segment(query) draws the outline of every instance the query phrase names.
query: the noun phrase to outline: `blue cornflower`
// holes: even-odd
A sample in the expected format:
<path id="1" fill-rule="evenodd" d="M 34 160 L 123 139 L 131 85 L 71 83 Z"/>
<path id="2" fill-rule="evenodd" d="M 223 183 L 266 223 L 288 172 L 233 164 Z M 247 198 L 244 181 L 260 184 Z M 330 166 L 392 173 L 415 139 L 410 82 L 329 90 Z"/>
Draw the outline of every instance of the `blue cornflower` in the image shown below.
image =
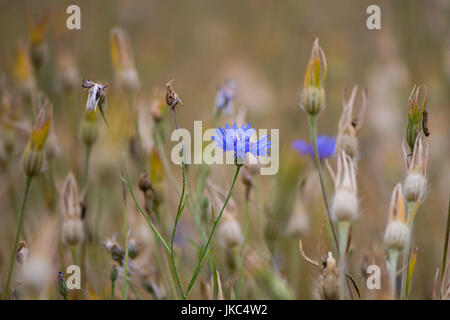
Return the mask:
<path id="1" fill-rule="evenodd" d="M 234 81 L 232 80 L 227 80 L 223 86 L 219 88 L 216 96 L 215 103 L 215 108 L 216 112 L 226 113 L 229 114 L 232 112 L 233 108 L 233 101 L 236 95 L 236 85 Z"/>
<path id="2" fill-rule="evenodd" d="M 317 138 L 317 146 L 319 158 L 321 160 L 328 158 L 334 155 L 336 146 L 336 137 L 329 137 L 325 135 L 319 135 Z M 314 151 L 313 147 L 312 142 L 308 143 L 303 140 L 296 140 L 292 142 L 292 148 L 298 151 L 302 154 L 311 156 L 314 160 Z"/>
<path id="3" fill-rule="evenodd" d="M 237 127 L 235 122 L 231 128 L 227 123 L 224 128 L 220 127 L 216 131 L 216 135 L 212 136 L 212 140 L 216 142 L 216 146 L 220 147 L 225 152 L 230 151 L 234 151 L 234 158 L 239 158 L 244 161 L 247 153 L 250 153 L 255 156 L 267 156 L 271 145 L 267 134 L 254 142 L 250 140 L 251 136 L 256 133 L 256 130 L 252 128 L 250 124 L 246 126 Z"/>

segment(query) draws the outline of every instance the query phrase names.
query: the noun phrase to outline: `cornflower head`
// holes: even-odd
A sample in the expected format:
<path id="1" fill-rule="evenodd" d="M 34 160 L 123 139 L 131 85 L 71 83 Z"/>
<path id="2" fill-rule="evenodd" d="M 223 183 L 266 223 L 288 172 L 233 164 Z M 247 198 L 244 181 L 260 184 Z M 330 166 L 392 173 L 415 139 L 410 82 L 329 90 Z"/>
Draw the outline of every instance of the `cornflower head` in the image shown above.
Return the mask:
<path id="1" fill-rule="evenodd" d="M 34 75 L 34 71 L 30 57 L 27 48 L 24 43 L 20 41 L 17 46 L 16 56 L 15 61 L 13 68 L 13 74 L 16 82 L 22 93 L 27 97 L 31 97 L 32 93 L 36 91 L 37 87 Z"/>
<path id="2" fill-rule="evenodd" d="M 408 101 L 408 114 L 406 134 L 406 141 L 410 149 L 410 152 L 413 152 L 414 147 L 417 136 L 422 131 L 428 135 L 426 126 L 426 122 L 427 118 L 425 109 L 427 102 L 427 89 L 425 86 L 425 94 L 421 104 L 419 101 L 419 95 L 420 87 L 414 86 Z"/>
<path id="3" fill-rule="evenodd" d="M 311 56 L 306 68 L 303 90 L 301 94 L 301 108 L 307 113 L 312 116 L 318 114 L 325 109 L 325 99 L 324 82 L 326 78 L 327 70 L 327 64 L 325 56 L 322 49 L 319 45 L 319 40 L 316 38 L 313 45 Z"/>
<path id="4" fill-rule="evenodd" d="M 28 31 L 31 45 L 31 57 L 34 67 L 38 68 L 48 60 L 49 56 L 49 51 L 45 38 L 47 33 L 49 22 L 49 13 L 45 12 L 41 17 L 32 17 L 31 15 L 27 14 Z"/>
<path id="5" fill-rule="evenodd" d="M 216 95 L 215 104 L 215 111 L 216 115 L 225 114 L 231 114 L 233 111 L 233 101 L 236 96 L 236 84 L 234 80 L 226 80 L 223 86 L 219 87 Z"/>
<path id="6" fill-rule="evenodd" d="M 62 272 L 58 272 L 57 281 L 58 279 L 58 290 L 61 296 L 66 300 L 69 292 L 69 290 L 67 286 L 66 281 L 63 276 Z"/>
<path id="7" fill-rule="evenodd" d="M 329 137 L 325 135 L 319 135 L 317 138 L 317 146 L 319 159 L 321 160 L 332 157 L 335 153 L 336 145 L 336 137 Z M 304 155 L 309 155 L 314 160 L 314 150 L 312 142 L 308 143 L 303 140 L 296 140 L 292 142 L 292 148 Z"/>
<path id="8" fill-rule="evenodd" d="M 358 214 L 358 202 L 357 195 L 356 172 L 355 163 L 342 149 L 338 155 L 337 164 L 337 170 L 335 175 L 330 170 L 334 183 L 335 192 L 333 197 L 331 211 L 334 219 L 340 222 L 345 221 L 349 222 L 355 219 Z"/>
<path id="9" fill-rule="evenodd" d="M 86 111 L 88 112 L 92 111 L 96 112 L 98 106 L 102 116 L 106 124 L 107 124 L 103 109 L 103 104 L 105 103 L 106 99 L 105 91 L 108 86 L 97 83 L 89 80 L 85 78 L 82 83 L 82 87 L 88 90 L 88 96 L 86 104 Z"/>
<path id="10" fill-rule="evenodd" d="M 63 242 L 67 244 L 74 245 L 81 243 L 84 238 L 84 228 L 82 218 L 82 208 L 76 180 L 73 173 L 69 173 L 65 180 L 62 188 L 60 204 L 61 208 L 61 213 L 63 218 L 62 227 L 62 233 L 61 233 Z"/>
<path id="11" fill-rule="evenodd" d="M 400 251 L 404 248 L 407 243 L 409 237 L 410 231 L 409 226 L 406 221 L 406 206 L 405 201 L 402 190 L 402 186 L 399 182 L 395 187 L 392 194 L 391 199 L 388 218 L 388 223 L 385 231 L 384 238 L 384 242 L 388 250 L 389 249 L 395 249 Z"/>
<path id="12" fill-rule="evenodd" d="M 45 99 L 44 105 L 40 108 L 27 144 L 22 157 L 22 165 L 25 172 L 28 176 L 35 176 L 41 171 L 44 159 L 44 148 L 50 128 L 52 120 L 52 108 L 49 101 Z"/>
<path id="13" fill-rule="evenodd" d="M 125 89 L 134 92 L 139 91 L 140 85 L 139 77 L 135 67 L 133 51 L 130 42 L 128 35 L 125 30 L 119 27 L 114 27 L 110 33 L 110 42 L 111 54 L 113 65 L 116 75 L 116 79 L 119 85 Z"/>
<path id="14" fill-rule="evenodd" d="M 364 89 L 362 92 L 362 105 L 358 117 L 354 118 L 353 116 L 354 104 L 357 92 L 358 87 L 354 85 L 349 99 L 343 101 L 343 110 L 339 122 L 339 133 L 337 139 L 337 148 L 338 150 L 342 149 L 352 158 L 357 154 L 358 150 L 358 143 L 357 134 L 360 129 L 362 125 L 364 115 L 366 107 L 366 94 Z"/>
<path id="15" fill-rule="evenodd" d="M 423 132 L 419 132 L 416 139 L 412 156 L 410 160 L 406 152 L 405 148 L 403 148 L 404 156 L 407 170 L 407 174 L 403 184 L 404 194 L 407 201 L 414 202 L 421 200 L 425 194 L 427 182 L 426 174 L 427 170 L 429 143 L 428 139 Z"/>
<path id="16" fill-rule="evenodd" d="M 231 128 L 227 123 L 224 128 L 220 127 L 216 131 L 216 135 L 212 136 L 212 140 L 216 142 L 216 146 L 222 149 L 223 152 L 234 151 L 234 159 L 238 165 L 242 165 L 246 158 L 246 154 L 248 153 L 256 157 L 268 155 L 268 151 L 271 147 L 271 143 L 268 139 L 268 135 L 267 134 L 255 141 L 251 141 L 251 136 L 256 133 L 255 129 L 251 128 L 251 124 L 243 125 L 239 128 L 235 122 Z"/>

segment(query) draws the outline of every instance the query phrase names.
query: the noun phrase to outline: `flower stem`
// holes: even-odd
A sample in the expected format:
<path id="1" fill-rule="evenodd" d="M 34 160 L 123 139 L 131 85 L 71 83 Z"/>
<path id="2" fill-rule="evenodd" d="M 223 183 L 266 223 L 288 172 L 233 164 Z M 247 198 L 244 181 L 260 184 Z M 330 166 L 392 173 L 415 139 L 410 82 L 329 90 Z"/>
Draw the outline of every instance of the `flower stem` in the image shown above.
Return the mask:
<path id="1" fill-rule="evenodd" d="M 240 292 L 242 287 L 243 277 L 243 272 L 245 264 L 245 258 L 247 246 L 248 239 L 249 223 L 249 203 L 248 199 L 246 199 L 245 204 L 245 212 L 244 233 L 244 238 L 241 256 L 241 262 L 239 268 L 239 275 L 238 286 L 236 292 L 236 299 L 240 299 Z"/>
<path id="2" fill-rule="evenodd" d="M 335 228 L 332 221 L 325 188 L 324 184 L 323 179 L 321 164 L 318 152 L 317 143 L 317 115 L 308 115 L 309 122 L 311 139 L 313 144 L 314 154 L 314 160 L 317 172 L 319 177 L 322 194 L 328 218 L 328 221 L 330 225 L 333 235 L 336 246 L 338 252 L 340 252 L 338 240 Z"/>
<path id="3" fill-rule="evenodd" d="M 15 238 L 14 246 L 12 251 L 11 258 L 9 266 L 6 284 L 4 289 L 3 298 L 5 300 L 7 296 L 10 282 L 15 261 L 16 252 L 19 240 L 20 233 L 22 229 L 23 222 L 25 209 L 26 204 L 30 188 L 32 177 L 27 175 L 25 183 L 25 190 L 23 196 L 19 217 Z"/>
<path id="4" fill-rule="evenodd" d="M 410 256 L 410 251 L 412 234 L 414 222 L 414 217 L 417 210 L 416 202 L 407 201 L 407 203 L 409 226 L 410 224 L 410 233 L 406 244 L 403 250 L 403 262 L 401 284 L 401 289 L 400 296 L 401 300 L 405 300 L 407 296 L 406 290 L 409 266 Z"/>
<path id="5" fill-rule="evenodd" d="M 129 253 L 128 243 L 129 241 L 129 235 L 130 233 L 128 223 L 128 217 L 126 208 L 125 208 L 123 212 L 124 227 L 125 235 L 125 257 L 123 275 L 121 296 L 122 300 L 126 300 L 127 298 L 127 272 Z M 125 202 L 125 207 L 126 207 L 126 203 Z"/>
<path id="6" fill-rule="evenodd" d="M 115 280 L 111 280 L 111 287 L 110 300 L 114 300 L 115 283 Z"/>
<path id="7" fill-rule="evenodd" d="M 340 239 L 339 246 L 340 250 L 339 255 L 340 264 L 339 265 L 339 288 L 340 300 L 346 300 L 345 288 L 346 280 L 345 282 L 346 276 L 346 251 L 348 235 L 350 225 L 348 221 L 342 221 L 338 223 L 339 233 L 339 241 Z"/>
<path id="8" fill-rule="evenodd" d="M 441 274 L 440 283 L 442 284 L 443 279 L 445 272 L 447 256 L 448 247 L 450 228 L 450 199 L 449 201 L 448 214 L 447 219 L 446 232 L 445 236 L 443 254 L 442 259 Z"/>
<path id="9" fill-rule="evenodd" d="M 185 294 L 186 298 L 187 297 L 194 284 L 204 262 L 209 252 L 211 241 L 226 206 L 229 200 L 240 170 L 243 165 L 237 165 L 236 171 L 229 191 L 224 203 L 218 216 L 213 222 L 213 226 L 210 232 L 208 239 L 197 264 L 194 270 L 194 272 Z"/>
<path id="10" fill-rule="evenodd" d="M 83 183 L 86 184 L 88 178 L 89 170 L 89 166 L 91 153 L 92 147 L 91 145 L 86 145 L 85 159 L 84 170 L 83 179 Z"/>
<path id="11" fill-rule="evenodd" d="M 389 272 L 390 282 L 391 296 L 392 300 L 396 300 L 396 284 L 397 268 L 397 264 L 399 253 L 400 252 L 396 249 L 391 249 L 388 254 L 389 256 Z"/>
<path id="12" fill-rule="evenodd" d="M 175 275 L 179 292 L 184 301 L 185 297 L 186 299 L 182 286 L 177 267 L 175 257 L 174 242 L 176 231 L 181 214 L 184 207 L 183 201 L 184 199 L 186 181 L 185 166 L 184 162 L 182 162 L 182 174 L 183 178 L 182 189 L 175 220 L 170 242 L 170 258 L 171 262 Z"/>

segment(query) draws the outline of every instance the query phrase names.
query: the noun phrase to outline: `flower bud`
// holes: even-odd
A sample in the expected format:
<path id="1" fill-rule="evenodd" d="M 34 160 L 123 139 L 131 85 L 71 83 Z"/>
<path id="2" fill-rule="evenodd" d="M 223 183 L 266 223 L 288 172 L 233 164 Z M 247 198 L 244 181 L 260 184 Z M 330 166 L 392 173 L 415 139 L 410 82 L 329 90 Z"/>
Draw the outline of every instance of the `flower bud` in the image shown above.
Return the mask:
<path id="1" fill-rule="evenodd" d="M 407 175 L 403 184 L 404 193 L 405 199 L 409 202 L 415 202 L 420 199 L 425 192 L 426 188 L 427 181 L 424 175 L 413 173 Z"/>
<path id="2" fill-rule="evenodd" d="M 331 207 L 332 214 L 335 220 L 340 222 L 345 221 L 349 222 L 355 219 L 358 214 L 358 205 L 357 192 L 355 168 L 354 162 L 352 160 L 344 151 L 341 151 L 338 158 L 337 165 L 337 173 L 335 179 L 335 191 L 332 202 L 332 209 Z"/>
<path id="3" fill-rule="evenodd" d="M 23 154 L 22 159 L 22 165 L 25 172 L 28 176 L 34 176 L 38 174 L 41 170 L 44 158 L 44 148 L 48 135 L 51 124 L 52 118 L 52 111 L 49 101 L 45 100 L 43 105 L 40 110 L 37 116 L 28 142 Z"/>
<path id="4" fill-rule="evenodd" d="M 410 160 L 404 149 L 405 156 L 405 160 L 407 169 L 407 175 L 403 184 L 404 196 L 408 202 L 415 202 L 421 200 L 426 190 L 427 181 L 426 176 L 428 156 L 428 138 L 425 137 L 424 133 L 419 132 L 416 139 L 413 152 L 411 159 Z"/>
<path id="5" fill-rule="evenodd" d="M 58 272 L 58 290 L 61 296 L 65 299 L 67 299 L 67 296 L 69 292 L 69 290 L 67 286 L 66 281 L 63 276 L 62 272 Z"/>
<path id="6" fill-rule="evenodd" d="M 293 212 L 289 220 L 286 232 L 288 235 L 296 238 L 300 238 L 304 236 L 308 233 L 310 227 L 309 218 L 306 212 L 302 202 L 300 199 L 297 199 L 295 203 Z"/>
<path id="7" fill-rule="evenodd" d="M 37 88 L 37 85 L 35 80 L 33 67 L 27 48 L 23 42 L 19 42 L 17 49 L 16 59 L 15 62 L 13 72 L 15 80 L 22 93 L 27 97 L 31 97 L 33 92 L 35 92 Z"/>
<path id="8" fill-rule="evenodd" d="M 412 153 L 418 134 L 423 131 L 423 115 L 426 107 L 427 101 L 427 90 L 425 87 L 425 93 L 424 98 L 421 104 L 419 102 L 419 87 L 414 86 L 408 101 L 408 114 L 406 134 L 406 141 Z"/>
<path id="9" fill-rule="evenodd" d="M 63 218 L 62 227 L 62 233 L 61 233 L 63 242 L 70 245 L 76 245 L 80 243 L 84 240 L 85 233 L 84 232 L 84 227 L 82 219 L 82 208 L 79 197 L 77 184 L 73 174 L 69 173 L 64 183 L 61 194 L 61 213 Z"/>
<path id="10" fill-rule="evenodd" d="M 401 185 L 399 182 L 395 187 L 392 194 L 390 206 L 389 211 L 388 224 L 385 232 L 384 239 L 385 244 L 388 249 L 393 249 L 402 250 L 406 244 L 409 237 L 410 229 L 406 221 L 406 207 Z"/>
<path id="11" fill-rule="evenodd" d="M 95 143 L 98 137 L 99 127 L 97 120 L 97 113 L 94 111 L 89 111 L 84 114 L 84 118 L 80 124 L 80 128 L 81 138 L 85 145 L 90 147 L 91 146 Z"/>
<path id="12" fill-rule="evenodd" d="M 239 224 L 236 220 L 231 213 L 225 212 L 223 220 L 219 226 L 218 233 L 218 238 L 220 245 L 227 249 L 231 249 L 241 245 L 243 241 L 243 235 Z"/>
<path id="13" fill-rule="evenodd" d="M 139 255 L 140 251 L 140 247 L 138 242 L 134 239 L 130 239 L 128 245 L 128 252 L 130 259 L 134 259 Z"/>
<path id="14" fill-rule="evenodd" d="M 327 69 L 327 65 L 324 53 L 320 46 L 317 37 L 313 45 L 311 57 L 308 63 L 305 74 L 303 90 L 301 96 L 301 106 L 304 111 L 310 115 L 316 115 L 325 109 L 325 93 L 323 85 L 326 77 Z"/>

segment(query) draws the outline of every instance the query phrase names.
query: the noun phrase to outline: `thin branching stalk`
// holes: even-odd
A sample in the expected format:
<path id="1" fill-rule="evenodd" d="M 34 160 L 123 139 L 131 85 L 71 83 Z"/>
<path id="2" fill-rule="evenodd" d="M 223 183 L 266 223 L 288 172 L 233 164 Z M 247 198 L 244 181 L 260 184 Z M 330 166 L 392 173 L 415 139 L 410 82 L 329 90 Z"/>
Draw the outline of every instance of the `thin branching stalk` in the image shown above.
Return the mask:
<path id="1" fill-rule="evenodd" d="M 178 225 L 179 219 L 183 210 L 184 206 L 183 202 L 184 198 L 186 181 L 185 166 L 184 162 L 182 162 L 182 174 L 183 180 L 182 185 L 182 189 L 175 220 L 170 242 L 170 254 L 171 262 L 175 275 L 179 292 L 182 298 L 185 299 L 185 295 L 183 290 L 176 263 L 175 256 L 174 246 L 174 242 L 176 231 Z"/>
<path id="2" fill-rule="evenodd" d="M 14 245 L 12 251 L 8 272 L 6 284 L 4 290 L 3 297 L 4 301 L 7 298 L 9 286 L 16 257 L 16 252 L 23 223 L 24 216 L 26 204 L 30 188 L 32 177 L 27 175 L 26 177 L 25 186 L 19 217 L 15 238 Z"/>
<path id="3" fill-rule="evenodd" d="M 324 184 L 320 160 L 318 152 L 317 143 L 317 115 L 308 115 L 309 122 L 311 139 L 313 144 L 314 154 L 314 160 L 317 172 L 318 172 L 320 183 L 322 193 L 327 214 L 329 223 L 332 231 L 337 250 L 340 251 L 339 246 L 338 240 L 335 228 L 332 221 L 328 202 L 325 188 Z"/>
<path id="4" fill-rule="evenodd" d="M 400 252 L 396 249 L 391 249 L 388 254 L 389 256 L 389 277 L 390 281 L 391 299 L 394 300 L 396 299 L 396 286 L 397 268 L 397 264 L 399 253 Z"/>
<path id="5" fill-rule="evenodd" d="M 185 296 L 187 297 L 195 282 L 203 264 L 205 260 L 209 253 L 211 241 L 226 206 L 229 200 L 240 170 L 243 165 L 237 165 L 237 166 L 233 180 L 225 201 L 217 218 L 213 222 L 213 226 L 209 234 L 207 242 L 202 251 L 202 253 L 196 266 L 193 275 L 186 291 Z"/>
<path id="6" fill-rule="evenodd" d="M 243 278 L 243 273 L 244 269 L 246 252 L 248 239 L 249 227 L 249 201 L 250 200 L 246 199 L 245 204 L 245 211 L 244 232 L 244 237 L 240 263 L 239 270 L 239 275 L 238 286 L 236 292 L 236 299 L 239 299 L 242 286 Z"/>

